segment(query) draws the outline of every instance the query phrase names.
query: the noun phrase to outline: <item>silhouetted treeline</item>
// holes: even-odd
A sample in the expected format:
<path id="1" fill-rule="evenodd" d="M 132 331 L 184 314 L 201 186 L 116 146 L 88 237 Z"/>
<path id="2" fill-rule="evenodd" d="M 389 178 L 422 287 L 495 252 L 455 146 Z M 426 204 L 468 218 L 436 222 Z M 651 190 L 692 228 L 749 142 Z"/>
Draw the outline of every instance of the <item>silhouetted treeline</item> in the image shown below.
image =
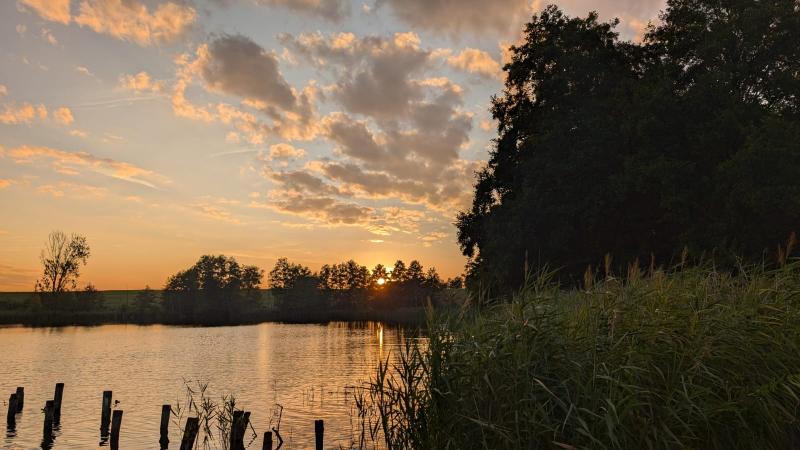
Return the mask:
<path id="1" fill-rule="evenodd" d="M 439 292 L 446 288 L 459 289 L 464 285 L 460 276 L 443 282 L 434 267 L 426 269 L 417 261 L 411 261 L 407 267 L 402 260 L 397 260 L 391 270 L 378 263 L 372 270 L 351 260 L 337 264 L 323 265 L 318 272 L 314 273 L 307 267 L 289 262 L 286 258 L 280 258 L 269 274 L 269 285 L 277 299 L 279 308 L 285 310 L 335 309 L 363 308 L 387 310 L 412 307 L 424 307 L 428 301 L 435 302 L 440 301 Z"/>
<path id="2" fill-rule="evenodd" d="M 471 258 L 470 280 L 476 285 L 507 291 L 521 286 L 525 266 L 548 266 L 577 281 L 589 266 L 599 267 L 608 253 L 617 267 L 633 263 L 667 265 L 687 246 L 690 255 L 715 254 L 716 263 L 736 266 L 735 256 L 749 261 L 774 260 L 773 253 L 800 224 L 800 16 L 795 0 L 749 1 L 669 0 L 660 20 L 648 28 L 641 42 L 621 41 L 614 29 L 617 22 L 601 23 L 594 12 L 585 18 L 570 18 L 553 5 L 532 18 L 521 42 L 511 48 L 511 61 L 504 67 L 507 76 L 503 93 L 493 99 L 492 112 L 499 128 L 487 166 L 477 175 L 472 207 L 458 216 L 459 241 L 464 254 Z"/>

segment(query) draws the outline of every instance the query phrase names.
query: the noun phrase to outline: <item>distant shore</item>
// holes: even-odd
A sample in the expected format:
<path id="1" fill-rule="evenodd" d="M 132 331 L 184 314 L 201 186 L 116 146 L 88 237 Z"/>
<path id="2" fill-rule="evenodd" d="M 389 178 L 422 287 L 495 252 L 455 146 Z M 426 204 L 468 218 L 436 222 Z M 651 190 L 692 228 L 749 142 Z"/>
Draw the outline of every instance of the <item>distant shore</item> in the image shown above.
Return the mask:
<path id="1" fill-rule="evenodd" d="M 35 292 L 0 292 L 0 325 L 16 325 L 42 327 L 65 326 L 91 326 L 107 324 L 149 324 L 215 326 L 243 325 L 267 322 L 302 323 L 354 322 L 375 321 L 398 325 L 415 326 L 424 325 L 426 318 L 425 308 L 413 306 L 388 309 L 368 306 L 315 309 L 306 308 L 294 309 L 279 309 L 270 290 L 262 290 L 262 295 L 253 309 L 237 316 L 234 320 L 218 321 L 220 322 L 176 320 L 170 317 L 161 309 L 144 313 L 139 310 L 135 300 L 138 290 L 101 291 L 103 302 L 98 308 L 86 310 L 46 309 L 37 304 Z M 161 291 L 154 291 L 159 297 Z"/>

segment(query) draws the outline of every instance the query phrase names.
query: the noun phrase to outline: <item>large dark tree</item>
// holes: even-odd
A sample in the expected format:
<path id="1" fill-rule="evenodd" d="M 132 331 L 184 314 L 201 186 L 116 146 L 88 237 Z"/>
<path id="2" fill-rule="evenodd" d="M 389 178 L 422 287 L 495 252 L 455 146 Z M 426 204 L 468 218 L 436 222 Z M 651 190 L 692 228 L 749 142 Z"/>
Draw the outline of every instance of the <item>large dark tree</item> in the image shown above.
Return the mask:
<path id="1" fill-rule="evenodd" d="M 463 253 L 470 258 L 471 280 L 504 290 L 521 284 L 524 268 L 547 264 L 572 279 L 610 253 L 620 265 L 637 260 L 665 264 L 686 246 L 694 254 L 713 251 L 758 260 L 800 226 L 800 43 L 800 14 L 795 0 L 669 0 L 658 24 L 650 28 L 641 44 L 620 41 L 614 30 L 615 23 L 600 23 L 594 13 L 585 18 L 568 18 L 557 7 L 548 7 L 527 25 L 523 43 L 512 48 L 513 58 L 505 68 L 508 78 L 502 95 L 493 99 L 492 115 L 498 122 L 498 136 L 487 165 L 477 176 L 473 206 L 458 216 L 459 240 Z"/>

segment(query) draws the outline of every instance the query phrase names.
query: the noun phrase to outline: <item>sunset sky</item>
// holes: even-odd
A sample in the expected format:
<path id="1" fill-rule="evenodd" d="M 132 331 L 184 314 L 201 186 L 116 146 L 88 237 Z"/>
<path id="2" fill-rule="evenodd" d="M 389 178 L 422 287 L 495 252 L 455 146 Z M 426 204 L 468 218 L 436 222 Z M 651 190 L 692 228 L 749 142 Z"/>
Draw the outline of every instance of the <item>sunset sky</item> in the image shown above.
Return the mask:
<path id="1" fill-rule="evenodd" d="M 485 161 L 495 126 L 488 113 L 491 95 L 501 92 L 504 49 L 518 38 L 524 22 L 546 2 L 522 0 L 7 0 L 0 2 L 0 291 L 31 290 L 40 271 L 38 255 L 50 230 L 85 234 L 93 253 L 80 279 L 102 289 L 135 289 L 162 286 L 168 275 L 191 265 L 201 254 L 225 254 L 267 270 L 281 256 L 312 267 L 352 259 L 369 266 L 417 258 L 446 277 L 461 274 L 465 260 L 458 250 L 453 223 L 457 211 L 469 205 L 474 171 Z M 569 14 L 582 15 L 595 8 L 603 19 L 620 18 L 619 32 L 625 39 L 636 39 L 664 5 L 658 0 L 566 0 L 559 3 Z"/>

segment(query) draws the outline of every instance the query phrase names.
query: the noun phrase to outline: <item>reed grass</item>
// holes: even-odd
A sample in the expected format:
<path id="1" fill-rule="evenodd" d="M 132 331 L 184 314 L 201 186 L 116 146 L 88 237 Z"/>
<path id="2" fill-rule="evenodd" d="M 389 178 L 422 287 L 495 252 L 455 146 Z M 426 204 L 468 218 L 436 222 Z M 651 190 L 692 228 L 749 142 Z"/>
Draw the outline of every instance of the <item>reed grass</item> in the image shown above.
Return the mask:
<path id="1" fill-rule="evenodd" d="M 741 266 L 736 274 L 718 271 L 711 266 L 671 270 L 630 270 L 624 281 L 608 275 L 597 281 L 590 272 L 582 289 L 564 290 L 550 282 L 550 273 L 542 272 L 530 277 L 523 288 L 508 302 L 432 320 L 428 343 L 410 343 L 394 364 L 381 364 L 361 399 L 360 409 L 370 430 L 387 448 L 448 449 L 490 448 L 495 449 L 551 448 L 574 449 L 761 449 L 794 448 L 800 443 L 800 264 L 787 262 L 779 270 Z"/>

